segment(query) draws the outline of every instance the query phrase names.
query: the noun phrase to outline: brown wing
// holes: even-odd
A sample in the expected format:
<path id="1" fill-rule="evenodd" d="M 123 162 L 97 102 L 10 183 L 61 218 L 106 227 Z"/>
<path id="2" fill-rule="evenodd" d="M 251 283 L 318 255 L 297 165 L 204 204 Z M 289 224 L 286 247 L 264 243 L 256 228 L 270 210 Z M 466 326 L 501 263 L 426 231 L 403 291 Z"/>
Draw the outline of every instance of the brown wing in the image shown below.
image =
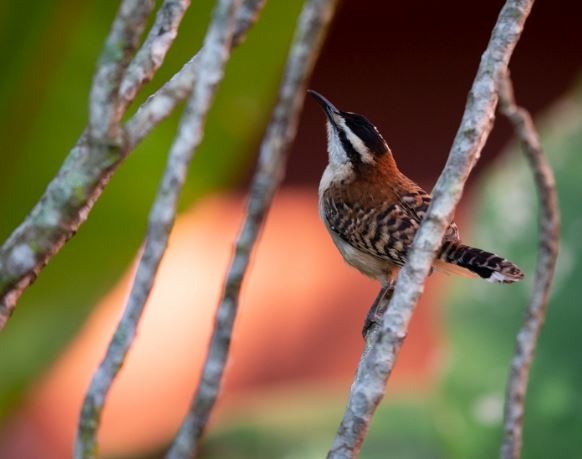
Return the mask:
<path id="1" fill-rule="evenodd" d="M 367 207 L 360 204 L 335 197 L 330 193 L 325 193 L 323 199 L 324 216 L 330 229 L 343 240 L 354 247 L 373 256 L 390 261 L 398 265 L 403 265 L 406 260 L 406 254 L 420 223 L 413 218 L 398 204 L 378 204 Z"/>
<path id="2" fill-rule="evenodd" d="M 431 202 L 431 196 L 421 188 L 415 184 L 415 191 L 400 196 L 400 201 L 401 205 L 406 212 L 419 223 L 424 217 Z M 460 241 L 460 236 L 459 231 L 457 226 L 453 221 L 449 227 L 448 227 L 444 237 L 444 241 Z"/>

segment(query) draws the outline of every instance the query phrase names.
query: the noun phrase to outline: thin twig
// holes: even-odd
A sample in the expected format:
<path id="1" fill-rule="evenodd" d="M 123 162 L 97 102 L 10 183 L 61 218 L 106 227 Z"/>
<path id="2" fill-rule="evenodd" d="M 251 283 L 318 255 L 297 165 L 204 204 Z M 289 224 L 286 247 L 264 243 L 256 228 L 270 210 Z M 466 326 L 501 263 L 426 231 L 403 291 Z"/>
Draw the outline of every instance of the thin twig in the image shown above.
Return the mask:
<path id="1" fill-rule="evenodd" d="M 503 459 L 517 459 L 521 456 L 525 399 L 530 369 L 534 356 L 538 337 L 544 322 L 548 299 L 558 255 L 559 245 L 560 222 L 558 200 L 553 171 L 544 154 L 543 148 L 531 117 L 528 111 L 518 106 L 515 100 L 512 83 L 509 74 L 505 73 L 499 83 L 500 110 L 513 125 L 516 134 L 522 144 L 524 153 L 532 168 L 540 202 L 539 225 L 540 229 L 539 244 L 539 252 L 531 299 L 525 313 L 524 321 L 518 334 L 506 390 L 504 420 L 504 435 L 499 456 Z"/>
<path id="2" fill-rule="evenodd" d="M 433 190 L 433 200 L 419 229 L 409 253 L 409 260 L 400 272 L 392 299 L 383 319 L 379 332 L 370 334 L 371 348 L 359 365 L 345 413 L 332 446 L 328 454 L 328 458 L 351 458 L 357 456 L 366 435 L 372 417 L 385 392 L 386 385 L 402 343 L 407 333 L 409 323 L 435 256 L 462 193 L 465 181 L 479 157 L 483 146 L 492 128 L 498 98 L 496 83 L 501 73 L 505 71 L 533 4 L 533 0 L 507 0 L 501 11 L 486 50 L 482 57 L 477 74 L 469 94 L 463 117 L 446 164 Z"/>
<path id="3" fill-rule="evenodd" d="M 234 28 L 235 15 L 240 4 L 240 0 L 218 0 L 200 58 L 200 68 L 198 77 L 180 122 L 177 135 L 170 150 L 168 161 L 154 204 L 150 213 L 146 241 L 125 311 L 110 343 L 105 357 L 93 377 L 82 406 L 75 448 L 75 458 L 95 458 L 97 446 L 96 435 L 103 407 L 112 384 L 135 337 L 138 322 L 154 282 L 155 277 L 166 248 L 169 237 L 175 218 L 178 199 L 187 175 L 187 170 L 196 148 L 202 140 L 204 123 L 218 84 L 222 80 L 225 65 L 229 59 Z"/>
<path id="4" fill-rule="evenodd" d="M 113 174 L 128 154 L 164 119 L 190 94 L 195 81 L 200 57 L 200 51 L 169 81 L 145 102 L 140 110 L 124 126 L 123 145 L 109 145 L 107 151 L 96 149 L 90 145 L 86 129 L 69 154 L 57 175 L 49 184 L 42 197 L 30 213 L 0 248 L 0 331 L 3 329 L 14 309 L 19 298 L 44 267 L 74 234 L 87 217 Z M 240 44 L 246 32 L 256 18 L 265 0 L 245 0 L 240 9 L 233 40 Z M 126 99 L 130 93 L 123 88 L 137 88 L 133 82 L 121 83 L 121 98 Z M 163 57 L 164 47 L 171 44 L 168 38 L 159 49 L 158 59 Z M 144 56 L 153 53 L 144 49 Z M 177 27 L 179 21 L 172 21 L 173 26 Z M 153 65 L 149 70 L 153 72 L 157 69 Z M 148 40 L 143 46 L 148 46 Z"/>
<path id="5" fill-rule="evenodd" d="M 121 141 L 120 121 L 123 114 L 119 102 L 119 89 L 124 75 L 134 53 L 137 48 L 148 18 L 155 5 L 155 0 L 123 0 L 103 48 L 90 92 L 89 115 L 89 131 L 91 141 L 102 148 L 112 145 L 118 145 Z"/>
<path id="6" fill-rule="evenodd" d="M 149 82 L 162 64 L 169 49 L 177 36 L 179 26 L 187 9 L 190 5 L 191 0 L 164 0 L 156 14 L 156 18 L 145 41 L 128 67 L 119 91 L 120 109 L 123 113 L 143 86 Z"/>
<path id="7" fill-rule="evenodd" d="M 200 62 L 200 52 L 195 55 L 166 83 L 143 103 L 136 113 L 126 124 L 128 149 L 132 150 L 150 133 L 153 128 L 172 113 L 176 106 L 190 94 L 198 73 Z M 248 30 L 256 20 L 266 0 L 245 0 L 239 10 L 233 38 L 233 46 L 241 44 Z"/>
<path id="8" fill-rule="evenodd" d="M 219 393 L 225 366 L 228 356 L 233 327 L 238 309 L 240 290 L 256 240 L 284 174 L 288 148 L 295 136 L 300 112 L 304 101 L 306 84 L 311 74 L 327 29 L 330 23 L 337 4 L 337 0 L 308 0 L 301 13 L 275 108 L 260 149 L 258 166 L 252 181 L 246 216 L 235 246 L 233 258 L 226 278 L 222 297 L 217 309 L 214 327 L 201 377 L 189 411 L 181 426 L 167 457 L 171 459 L 184 459 L 193 457 L 198 450 L 200 438 L 206 426 Z"/>

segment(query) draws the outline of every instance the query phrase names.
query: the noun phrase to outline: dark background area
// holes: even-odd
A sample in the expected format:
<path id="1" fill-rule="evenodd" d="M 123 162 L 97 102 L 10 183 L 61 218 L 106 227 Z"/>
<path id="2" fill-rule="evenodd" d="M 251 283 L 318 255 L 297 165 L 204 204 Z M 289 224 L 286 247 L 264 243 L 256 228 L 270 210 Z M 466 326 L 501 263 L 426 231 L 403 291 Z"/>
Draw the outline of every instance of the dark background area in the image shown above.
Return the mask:
<path id="1" fill-rule="evenodd" d="M 467 94 L 503 1 L 468 2 L 457 0 L 442 2 L 393 2 L 364 0 L 360 1 L 343 1 L 320 57 L 310 86 L 325 95 L 340 109 L 362 113 L 377 125 L 392 149 L 402 170 L 424 186 L 430 188 L 445 162 L 464 109 Z M 510 64 L 518 101 L 535 115 L 573 86 L 582 66 L 582 2 L 574 0 L 536 2 Z M 311 184 L 318 181 L 326 161 L 324 119 L 317 105 L 308 100 L 293 149 L 287 175 L 287 184 Z M 510 130 L 506 121 L 500 118 L 483 152 L 474 177 L 494 158 L 509 138 Z"/>

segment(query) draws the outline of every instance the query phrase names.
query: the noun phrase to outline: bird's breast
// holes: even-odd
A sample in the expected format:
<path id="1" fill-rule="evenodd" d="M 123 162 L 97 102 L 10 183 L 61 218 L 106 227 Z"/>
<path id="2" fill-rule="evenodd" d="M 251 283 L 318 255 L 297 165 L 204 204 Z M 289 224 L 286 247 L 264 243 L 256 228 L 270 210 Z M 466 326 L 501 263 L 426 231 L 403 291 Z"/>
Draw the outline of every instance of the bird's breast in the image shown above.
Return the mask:
<path id="1" fill-rule="evenodd" d="M 387 260 L 376 257 L 355 247 L 343 239 L 334 229 L 327 218 L 326 201 L 322 198 L 323 194 L 320 194 L 319 207 L 320 216 L 335 245 L 343 258 L 348 264 L 357 269 L 364 274 L 379 281 L 384 284 L 391 280 L 393 276 L 397 273 L 399 267 Z"/>

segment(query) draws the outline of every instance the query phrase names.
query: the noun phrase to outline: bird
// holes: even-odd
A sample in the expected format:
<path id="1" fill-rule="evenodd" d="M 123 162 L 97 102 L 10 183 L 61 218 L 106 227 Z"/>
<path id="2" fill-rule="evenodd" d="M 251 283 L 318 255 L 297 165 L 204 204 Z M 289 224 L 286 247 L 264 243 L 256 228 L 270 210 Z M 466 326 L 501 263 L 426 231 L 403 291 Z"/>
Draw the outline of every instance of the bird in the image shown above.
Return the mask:
<path id="1" fill-rule="evenodd" d="M 328 162 L 319 183 L 319 208 L 320 216 L 335 245 L 346 262 L 367 276 L 381 282 L 382 288 L 368 314 L 362 331 L 365 337 L 371 326 L 379 321 L 383 312 L 380 308 L 384 296 L 391 294 L 398 272 L 406 262 L 410 246 L 431 202 L 431 195 L 398 169 L 393 153 L 377 128 L 363 115 L 339 110 L 326 98 L 314 90 L 307 91 L 322 107 L 326 117 Z M 480 278 L 490 282 L 508 284 L 522 280 L 525 275 L 514 263 L 493 253 L 464 244 L 461 240 L 457 225 L 452 221 L 446 231 L 432 267 L 434 271 L 455 274 L 470 278 Z"/>

